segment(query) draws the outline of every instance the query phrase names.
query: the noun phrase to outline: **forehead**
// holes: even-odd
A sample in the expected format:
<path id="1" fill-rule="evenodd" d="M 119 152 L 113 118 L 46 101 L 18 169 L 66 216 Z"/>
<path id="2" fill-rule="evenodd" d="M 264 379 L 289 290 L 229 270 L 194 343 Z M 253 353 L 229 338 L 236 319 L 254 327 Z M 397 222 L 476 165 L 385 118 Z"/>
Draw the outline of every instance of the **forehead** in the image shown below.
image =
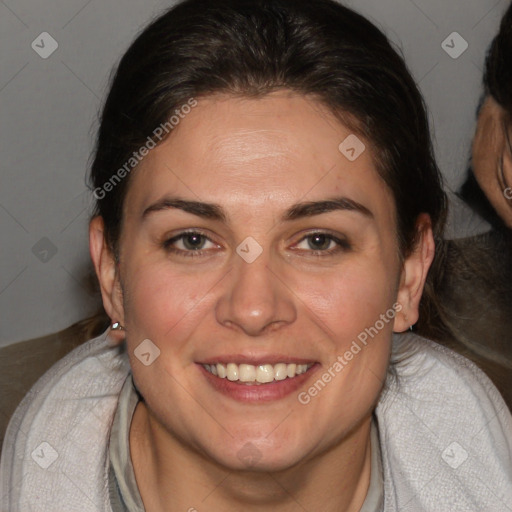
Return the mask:
<path id="1" fill-rule="evenodd" d="M 219 95 L 199 98 L 197 106 L 184 116 L 167 139 L 148 154 L 134 174 L 129 192 L 130 202 L 146 204 L 167 193 L 185 195 L 193 199 L 225 204 L 227 210 L 250 206 L 254 208 L 283 208 L 294 201 L 324 199 L 326 195 L 345 195 L 356 201 L 371 203 L 377 214 L 392 214 L 394 209 L 391 194 L 377 172 L 368 142 L 357 136 L 318 101 L 285 90 L 256 99 Z M 359 154 L 355 160 L 347 158 L 347 139 Z"/>

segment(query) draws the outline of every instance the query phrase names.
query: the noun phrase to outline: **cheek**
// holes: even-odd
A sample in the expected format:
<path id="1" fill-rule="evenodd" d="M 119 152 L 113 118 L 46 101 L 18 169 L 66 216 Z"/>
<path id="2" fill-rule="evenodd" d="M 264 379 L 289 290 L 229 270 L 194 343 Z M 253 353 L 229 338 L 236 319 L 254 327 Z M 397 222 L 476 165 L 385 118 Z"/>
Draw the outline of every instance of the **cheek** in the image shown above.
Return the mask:
<path id="1" fill-rule="evenodd" d="M 125 300 L 124 304 L 127 323 L 127 328 L 141 336 L 162 340 L 173 339 L 173 344 L 186 337 L 187 330 L 193 325 L 197 326 L 197 319 L 209 305 L 208 300 L 208 291 L 215 285 L 215 277 L 203 275 L 200 280 L 192 274 L 185 274 L 171 271 L 169 265 L 163 264 L 153 264 L 145 262 L 144 264 L 134 264 L 127 268 L 127 278 L 124 292 Z"/>
<path id="2" fill-rule="evenodd" d="M 398 278 L 393 271 L 394 266 L 392 260 L 385 261 L 372 258 L 371 262 L 361 260 L 346 267 L 344 271 L 325 280 L 324 287 L 318 286 L 313 293 L 310 289 L 308 297 L 308 309 L 314 312 L 316 318 L 320 318 L 330 339 L 329 358 L 323 370 L 330 368 L 336 376 L 324 397 L 324 404 L 344 403 L 346 412 L 353 408 L 368 407 L 373 401 L 378 393 L 387 371 L 395 312 L 393 308 L 397 296 L 396 282 Z M 337 362 L 336 368 L 331 368 Z"/>
<path id="3" fill-rule="evenodd" d="M 383 264 L 381 260 L 373 259 L 369 261 L 359 261 L 341 268 L 339 272 L 330 274 L 316 281 L 313 287 L 311 282 L 303 290 L 302 296 L 307 305 L 328 328 L 335 337 L 337 345 L 341 348 L 367 327 L 374 325 L 381 315 L 386 313 L 396 300 L 396 283 L 397 279 L 392 270 L 393 266 Z"/>
<path id="4" fill-rule="evenodd" d="M 392 308 L 396 295 L 393 272 L 386 273 L 385 266 L 375 264 L 369 267 L 351 267 L 347 274 L 327 282 L 329 293 L 317 297 L 319 308 L 313 311 L 328 327 L 330 345 L 327 349 L 328 355 L 318 375 L 297 397 L 304 412 L 311 411 L 310 415 L 314 420 L 310 427 L 310 432 L 323 431 L 323 443 L 336 442 L 354 427 L 359 420 L 369 414 L 378 398 L 386 378 L 389 361 L 394 312 Z M 311 301 L 308 306 L 312 310 L 316 305 Z M 386 320 L 380 320 L 382 314 Z"/>
<path id="5" fill-rule="evenodd" d="M 329 328 L 332 343 L 329 352 L 329 360 L 322 370 L 329 383 L 321 393 L 313 389 L 305 390 L 309 394 L 318 393 L 319 399 L 318 407 L 323 407 L 325 415 L 335 424 L 346 422 L 348 418 L 358 418 L 370 410 L 378 396 L 386 377 L 389 361 L 394 314 L 393 305 L 396 301 L 396 292 L 395 277 L 392 271 L 386 271 L 386 266 L 375 262 L 371 267 L 353 267 L 347 275 L 335 281 L 331 280 L 329 296 L 323 298 L 324 317 Z"/>
<path id="6" fill-rule="evenodd" d="M 192 274 L 184 275 L 172 270 L 167 263 L 153 263 L 150 258 L 143 264 L 134 262 L 126 267 L 126 281 L 124 289 L 124 302 L 127 334 L 126 339 L 132 370 L 137 387 L 142 393 L 151 409 L 163 417 L 167 413 L 165 407 L 166 400 L 162 400 L 162 384 L 165 383 L 165 395 L 168 402 L 184 404 L 194 412 L 194 403 L 181 385 L 175 385 L 176 381 L 186 381 L 186 372 L 190 371 L 190 363 L 193 346 L 190 342 L 196 329 L 200 328 L 207 311 L 211 310 L 212 305 L 208 298 L 208 290 L 212 288 L 217 280 L 208 278 L 196 279 Z M 148 366 L 144 366 L 137 358 L 137 350 L 142 340 L 150 339 L 160 351 L 155 361 Z"/>

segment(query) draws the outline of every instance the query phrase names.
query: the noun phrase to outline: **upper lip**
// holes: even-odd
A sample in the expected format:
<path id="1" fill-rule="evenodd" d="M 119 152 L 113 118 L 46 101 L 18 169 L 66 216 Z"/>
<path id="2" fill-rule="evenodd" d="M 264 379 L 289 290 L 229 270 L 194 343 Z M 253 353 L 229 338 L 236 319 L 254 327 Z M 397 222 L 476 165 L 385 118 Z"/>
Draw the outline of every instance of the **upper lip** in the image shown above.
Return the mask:
<path id="1" fill-rule="evenodd" d="M 256 366 L 267 364 L 271 364 L 272 365 L 280 363 L 293 364 L 291 363 L 302 364 L 309 364 L 317 362 L 316 360 L 308 358 L 302 358 L 293 356 L 277 354 L 272 354 L 252 356 L 244 354 L 227 354 L 207 358 L 198 362 L 198 364 L 215 364 L 219 363 L 226 364 L 230 363 L 241 364 L 248 364 Z"/>

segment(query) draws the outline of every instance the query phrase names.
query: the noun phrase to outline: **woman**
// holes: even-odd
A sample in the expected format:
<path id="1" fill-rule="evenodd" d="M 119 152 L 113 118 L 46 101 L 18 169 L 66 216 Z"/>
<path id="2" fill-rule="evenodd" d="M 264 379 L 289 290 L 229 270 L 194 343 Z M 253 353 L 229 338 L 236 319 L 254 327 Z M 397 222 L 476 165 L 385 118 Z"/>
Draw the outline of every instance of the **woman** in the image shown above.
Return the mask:
<path id="1" fill-rule="evenodd" d="M 501 510 L 512 500 L 512 418 L 498 392 L 487 377 L 466 359 L 407 331 L 420 318 L 427 323 L 433 297 L 429 271 L 445 220 L 445 198 L 433 156 L 423 102 L 404 64 L 382 33 L 362 17 L 332 1 L 189 0 L 170 10 L 145 29 L 122 58 L 105 105 L 91 175 L 97 208 L 90 225 L 90 248 L 112 329 L 71 353 L 44 376 L 21 405 L 8 428 L 2 462 L 3 507 L 9 510 L 265 510 L 380 511 Z"/>
<path id="2" fill-rule="evenodd" d="M 512 177 L 512 156 L 510 142 L 512 103 L 512 3 L 503 15 L 498 33 L 493 40 L 485 59 L 484 96 L 479 107 L 477 125 L 472 147 L 471 166 L 460 196 L 493 228 L 477 235 L 449 240 L 437 254 L 437 261 L 442 270 L 435 285 L 437 292 L 436 314 L 439 320 L 424 326 L 423 334 L 455 349 L 474 361 L 490 376 L 512 411 L 512 235 L 512 192 L 510 188 Z"/>
<path id="3" fill-rule="evenodd" d="M 472 148 L 472 157 L 471 168 L 461 192 L 464 199 L 480 213 L 498 230 L 512 229 L 512 154 L 511 137 L 512 93 L 510 85 L 512 78 L 512 3 L 501 20 L 499 32 L 493 40 L 486 57 L 484 78 L 484 96 L 478 111 L 478 121 Z"/>

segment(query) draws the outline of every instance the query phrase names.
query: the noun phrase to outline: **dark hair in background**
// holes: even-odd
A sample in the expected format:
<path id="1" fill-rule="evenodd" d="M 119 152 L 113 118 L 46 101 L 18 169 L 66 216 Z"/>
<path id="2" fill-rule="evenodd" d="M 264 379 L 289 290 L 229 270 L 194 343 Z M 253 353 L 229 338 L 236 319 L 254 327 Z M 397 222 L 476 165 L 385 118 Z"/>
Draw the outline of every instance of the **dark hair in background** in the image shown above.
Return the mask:
<path id="1" fill-rule="evenodd" d="M 485 61 L 483 78 L 484 94 L 477 111 L 479 111 L 484 99 L 490 95 L 505 111 L 508 124 L 512 123 L 512 2 L 502 17 L 498 33 L 494 38 L 487 52 Z M 503 230 L 508 229 L 480 188 L 476 179 L 471 169 L 469 169 L 467 178 L 460 190 L 459 196 L 496 229 Z"/>
<path id="2" fill-rule="evenodd" d="M 439 331 L 430 333 L 431 337 L 444 339 L 443 343 L 456 349 L 474 361 L 490 375 L 512 410 L 512 233 L 496 212 L 480 187 L 470 167 L 467 178 L 458 195 L 493 227 L 490 231 L 477 236 L 447 241 L 443 247 L 444 255 L 440 255 L 439 260 L 444 260 L 443 271 L 437 275 L 437 314 L 441 321 L 433 327 Z M 480 101 L 478 112 L 486 97 L 492 97 L 505 111 L 508 123 L 512 123 L 512 3 L 503 16 L 498 33 L 493 40 L 487 52 L 483 79 L 484 94 Z"/>
<path id="3" fill-rule="evenodd" d="M 485 67 L 485 73 L 483 79 L 486 94 L 492 96 L 501 107 L 512 116 L 512 3 L 508 8 L 501 21 L 499 32 L 493 40 L 490 47 L 486 58 Z"/>
<path id="4" fill-rule="evenodd" d="M 92 188 L 102 187 L 144 142 L 157 126 L 166 121 L 176 108 L 193 98 L 219 93 L 250 97 L 260 97 L 278 89 L 288 89 L 320 101 L 354 132 L 367 139 L 380 175 L 394 195 L 397 212 L 397 241 L 401 257 L 407 255 L 416 240 L 416 219 L 421 212 L 430 214 L 435 237 L 440 244 L 446 215 L 446 199 L 441 183 L 441 177 L 433 155 L 428 123 L 423 100 L 403 60 L 392 47 L 383 33 L 361 15 L 331 0 L 187 0 L 172 8 L 144 29 L 121 59 L 104 107 L 91 174 Z M 98 200 L 94 214 L 104 218 L 107 240 L 114 255 L 118 258 L 118 241 L 122 226 L 123 203 L 130 181 L 128 176 L 102 199 Z M 423 313 L 418 327 L 429 319 L 432 288 L 428 286 L 422 304 Z"/>

